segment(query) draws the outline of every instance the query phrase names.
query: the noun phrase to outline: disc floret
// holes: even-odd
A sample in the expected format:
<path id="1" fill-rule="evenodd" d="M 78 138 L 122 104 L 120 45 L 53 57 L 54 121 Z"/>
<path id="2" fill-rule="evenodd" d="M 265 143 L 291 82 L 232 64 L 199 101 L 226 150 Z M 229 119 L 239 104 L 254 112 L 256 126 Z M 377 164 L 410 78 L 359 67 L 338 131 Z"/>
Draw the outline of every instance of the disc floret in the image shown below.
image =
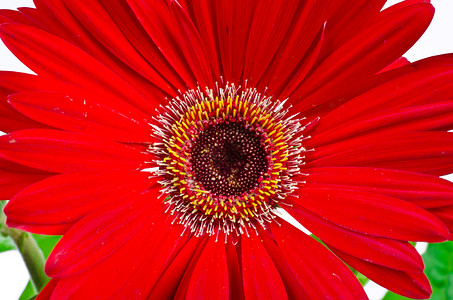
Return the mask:
<path id="1" fill-rule="evenodd" d="M 238 235 L 257 225 L 272 221 L 278 203 L 284 201 L 285 197 L 295 189 L 295 183 L 290 179 L 299 172 L 299 167 L 303 162 L 302 132 L 304 128 L 300 123 L 300 119 L 286 117 L 287 111 L 283 108 L 285 103 L 259 93 L 254 89 L 241 90 L 233 85 L 228 85 L 224 88 L 200 90 L 191 90 L 173 100 L 156 119 L 160 126 L 154 125 L 156 137 L 164 141 L 149 149 L 160 158 L 158 173 L 166 179 L 160 182 L 164 187 L 162 192 L 168 195 L 167 204 L 171 213 L 176 216 L 176 220 L 197 235 L 218 233 L 220 229 L 228 235 L 234 232 Z"/>

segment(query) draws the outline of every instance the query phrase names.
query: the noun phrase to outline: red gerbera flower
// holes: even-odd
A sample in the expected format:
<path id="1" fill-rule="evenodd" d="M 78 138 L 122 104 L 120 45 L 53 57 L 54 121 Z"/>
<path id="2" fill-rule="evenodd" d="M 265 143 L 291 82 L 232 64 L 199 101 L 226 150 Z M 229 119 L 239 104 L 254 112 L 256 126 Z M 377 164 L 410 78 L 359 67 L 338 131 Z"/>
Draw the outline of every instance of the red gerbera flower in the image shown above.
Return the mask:
<path id="1" fill-rule="evenodd" d="M 423 273 L 423 260 L 408 241 L 442 242 L 452 237 L 453 184 L 437 177 L 453 172 L 453 120 L 453 55 L 445 55 L 411 63 L 401 57 L 425 31 L 433 15 L 433 7 L 426 0 L 408 0 L 382 11 L 383 0 L 304 1 L 300 0 L 182 0 L 178 1 L 98 0 L 89 1 L 35 0 L 36 8 L 0 12 L 2 41 L 38 75 L 0 72 L 1 112 L 0 129 L 9 133 L 0 138 L 2 198 L 12 198 L 5 209 L 8 225 L 35 233 L 64 235 L 46 263 L 46 273 L 53 278 L 38 298 L 49 299 L 272 299 L 367 298 L 362 288 L 345 263 L 392 291 L 412 298 L 429 298 L 431 286 Z M 322 244 L 280 218 L 280 206 L 328 246 Z"/>

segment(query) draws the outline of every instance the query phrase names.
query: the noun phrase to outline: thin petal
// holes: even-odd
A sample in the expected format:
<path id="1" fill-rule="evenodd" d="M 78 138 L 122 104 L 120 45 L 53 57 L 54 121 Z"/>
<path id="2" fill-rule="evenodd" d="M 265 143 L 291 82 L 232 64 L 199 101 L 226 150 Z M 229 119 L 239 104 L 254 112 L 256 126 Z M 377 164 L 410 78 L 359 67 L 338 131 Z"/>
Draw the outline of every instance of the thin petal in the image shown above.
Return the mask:
<path id="1" fill-rule="evenodd" d="M 15 24 L 5 24 L 0 26 L 1 37 L 10 50 L 28 66 L 38 74 L 61 79 L 94 91 L 100 90 L 115 97 L 119 95 L 138 107 L 146 110 L 153 111 L 153 106 L 158 105 L 160 100 L 153 98 L 144 98 L 130 85 L 103 64 L 79 48 L 57 37 L 46 32 L 30 26 Z"/>
<path id="2" fill-rule="evenodd" d="M 323 187 L 363 191 L 385 195 L 401 199 L 412 202 L 424 208 L 429 208 L 448 205 L 453 205 L 453 183 L 447 180 L 434 176 L 424 174 L 394 170 L 373 168 L 349 167 L 318 168 L 307 170 L 310 175 L 302 180 L 306 180 L 307 187 Z"/>
<path id="3" fill-rule="evenodd" d="M 11 172 L 3 170 L 0 170 L 0 199 L 4 200 L 8 200 L 12 198 L 16 194 L 28 186 L 45 178 L 49 176 L 47 175 L 41 174 L 25 173 Z"/>
<path id="4" fill-rule="evenodd" d="M 311 1 L 302 1 L 299 5 L 294 15 L 295 16 L 285 37 L 267 69 L 264 73 L 259 83 L 260 88 L 269 87 L 269 92 L 272 94 L 280 95 L 279 99 L 286 99 L 305 77 L 311 69 L 317 59 L 324 42 L 324 24 L 327 17 L 326 14 L 330 1 Z"/>
<path id="5" fill-rule="evenodd" d="M 146 222 L 151 217 L 152 213 L 148 206 L 140 202 L 131 200 L 130 203 L 114 204 L 107 208 L 103 208 L 92 212 L 72 226 L 65 234 L 55 247 L 50 255 L 46 264 L 46 273 L 52 277 L 62 277 L 71 276 L 90 267 L 106 258 L 130 239 Z M 124 220 L 127 220 L 127 226 L 124 226 Z M 157 197 L 151 193 L 149 197 Z"/>
<path id="6" fill-rule="evenodd" d="M 453 170 L 453 133 L 447 132 L 432 132 L 419 132 L 397 133 L 391 135 L 381 134 L 368 135 L 347 140 L 320 147 L 307 155 L 308 167 L 341 167 L 345 166 L 366 167 L 371 167 L 389 169 L 394 169 L 438 175 L 450 174 Z"/>
<path id="7" fill-rule="evenodd" d="M 50 126 L 66 130 L 101 136 L 117 141 L 132 142 L 150 142 L 150 136 L 151 130 L 150 126 L 146 124 L 144 120 L 136 120 L 129 118 L 121 113 L 94 101 L 90 99 L 61 94 L 46 92 L 22 92 L 9 96 L 9 101 L 15 109 L 32 119 Z"/>
<path id="8" fill-rule="evenodd" d="M 67 41 L 88 53 L 117 74 L 125 81 L 129 83 L 137 91 L 145 97 L 140 100 L 149 99 L 154 99 L 163 101 L 168 95 L 149 81 L 130 68 L 127 64 L 122 62 L 109 51 L 83 26 L 81 21 L 74 16 L 78 14 L 72 11 L 68 7 L 68 2 L 60 0 L 35 0 L 35 6 L 38 8 L 31 18 L 35 23 L 39 24 L 37 27 Z M 144 56 L 154 53 L 159 53 L 156 46 L 149 42 L 149 37 L 145 34 L 143 34 L 144 30 L 140 30 L 134 32 L 134 37 L 128 37 L 129 41 L 141 40 L 141 45 L 136 47 L 136 49 L 148 49 L 144 52 Z M 129 27 L 129 32 L 135 26 L 128 22 L 132 16 L 137 27 L 138 21 L 125 3 L 117 3 L 117 1 L 109 1 L 105 8 L 117 8 L 115 4 L 119 4 L 122 10 L 127 16 L 122 15 L 121 22 L 117 22 L 118 25 L 126 22 Z M 153 109 L 142 102 L 142 109 L 148 113 L 152 113 Z M 156 60 L 162 59 L 160 57 Z"/>
<path id="9" fill-rule="evenodd" d="M 40 224 L 49 225 L 47 224 L 71 223 L 76 221 L 90 212 L 107 205 L 117 202 L 131 199 L 152 186 L 154 182 L 148 178 L 148 173 L 133 171 L 98 171 L 94 172 L 80 171 L 53 176 L 28 187 L 16 195 L 5 208 L 8 223 L 21 224 L 17 228 L 26 229 L 29 225 L 35 228 Z"/>
<path id="10" fill-rule="evenodd" d="M 326 130 L 317 132 L 308 143 L 310 147 L 319 147 L 323 145 L 363 135 L 377 133 L 390 135 L 395 133 L 404 132 L 428 130 L 448 130 L 453 128 L 453 101 L 449 100 L 429 104 L 409 107 L 405 108 L 388 109 L 361 117 L 354 118 L 354 122 L 344 123 L 340 124 Z"/>
<path id="11" fill-rule="evenodd" d="M 326 243 L 351 255 L 374 263 L 398 270 L 414 272 L 422 270 L 424 266 L 421 257 L 410 243 L 365 235 L 348 230 L 327 221 L 313 214 L 296 204 L 292 207 L 285 208 L 291 215 L 316 236 Z"/>
<path id="12" fill-rule="evenodd" d="M 196 88 L 196 80 L 192 71 L 186 60 L 181 48 L 184 45 L 178 44 L 182 41 L 178 41 L 174 31 L 175 25 L 166 3 L 163 1 L 159 1 L 155 0 L 146 2 L 135 0 L 127 0 L 127 2 L 132 9 L 146 31 L 168 61 L 187 84 L 189 87 Z"/>
<path id="13" fill-rule="evenodd" d="M 414 44 L 427 28 L 433 16 L 434 8 L 428 3 L 416 3 L 410 6 L 399 9 L 390 14 L 384 14 L 376 19 L 373 25 L 350 40 L 332 54 L 301 84 L 301 88 L 292 95 L 297 99 L 304 97 L 295 107 L 298 111 L 309 109 L 326 100 L 320 95 L 325 94 L 355 80 L 362 80 L 366 77 L 374 74 L 400 57 Z M 311 93 L 311 97 L 305 97 Z"/>
<path id="14" fill-rule="evenodd" d="M 220 6 L 219 1 L 200 0 L 202 1 L 190 1 L 189 6 L 191 7 L 185 8 L 185 12 L 193 12 L 193 17 L 192 21 L 196 27 L 202 41 L 204 41 L 204 46 L 213 71 L 214 78 L 220 78 L 221 71 L 221 64 L 219 60 L 220 52 L 218 48 L 218 41 L 217 28 L 215 24 L 217 21 L 215 10 L 216 7 Z"/>
<path id="15" fill-rule="evenodd" d="M 134 148 L 110 141 L 84 135 L 53 130 L 34 130 L 30 129 L 11 133 L 0 137 L 0 155 L 12 161 L 32 167 L 56 173 L 84 170 L 102 169 L 119 170 L 117 169 L 134 170 L 139 169 L 147 159 L 148 155 L 140 152 Z"/>
<path id="16" fill-rule="evenodd" d="M 257 299 L 288 299 L 285 288 L 279 273 L 266 250 L 257 236 L 252 236 L 248 237 L 243 235 L 241 237 L 242 261 L 242 272 L 245 298 L 246 300 Z"/>
<path id="17" fill-rule="evenodd" d="M 140 54 L 123 34 L 100 2 L 96 1 L 85 2 L 75 1 L 64 1 L 71 11 L 78 19 L 88 31 L 112 53 L 151 82 L 163 90 L 171 94 L 175 92 L 163 76 L 157 72 Z"/>
<path id="18" fill-rule="evenodd" d="M 323 48 L 323 53 L 321 56 L 323 59 L 344 44 L 349 40 L 359 33 L 367 30 L 369 25 L 379 16 L 382 8 L 386 1 L 384 0 L 357 0 L 352 2 L 347 0 L 337 0 L 329 2 L 330 6 L 329 17 L 327 21 L 326 44 Z M 349 9 L 343 9 L 343 7 L 347 7 Z"/>
<path id="19" fill-rule="evenodd" d="M 40 293 L 37 295 L 35 299 L 38 300 L 48 300 L 50 299 L 55 288 L 58 283 L 58 279 L 51 279 Z"/>
<path id="20" fill-rule="evenodd" d="M 2 83 L 0 77 L 0 130 L 7 133 L 18 130 L 33 128 L 48 128 L 48 126 L 39 123 L 19 113 L 11 107 L 10 103 L 7 103 L 8 95 L 14 92 L 4 87 Z"/>
<path id="21" fill-rule="evenodd" d="M 191 267 L 190 264 L 194 264 L 193 261 L 197 261 L 206 244 L 207 239 L 192 237 L 178 254 L 167 269 L 165 271 L 157 282 L 149 296 L 150 299 L 176 299 L 175 295 L 178 290 L 181 281 L 187 272 L 191 274 L 194 266 Z"/>
<path id="22" fill-rule="evenodd" d="M 453 206 L 451 205 L 447 206 L 435 208 L 429 210 L 432 214 L 436 215 L 448 228 L 450 231 L 450 235 L 449 240 L 453 240 Z"/>
<path id="23" fill-rule="evenodd" d="M 321 132 L 333 128 L 351 125 L 357 120 L 364 119 L 377 113 L 399 108 L 409 107 L 419 105 L 428 105 L 441 100 L 451 99 L 453 95 L 451 91 L 453 86 L 451 79 L 453 75 L 453 55 L 447 54 L 422 60 L 411 64 L 397 70 L 391 71 L 386 73 L 397 75 L 377 84 L 367 91 L 355 97 L 343 105 L 337 108 L 322 118 L 317 130 Z M 378 77 L 387 77 L 385 73 Z"/>
<path id="24" fill-rule="evenodd" d="M 304 278 L 298 278 L 290 267 L 288 261 L 277 244 L 274 237 L 269 230 L 261 230 L 259 233 L 263 243 L 267 251 L 279 272 L 286 289 L 287 294 L 289 299 L 310 299 L 310 295 L 319 295 L 319 291 L 323 290 L 323 288 L 319 289 L 319 285 L 315 284 L 304 285 Z"/>
<path id="25" fill-rule="evenodd" d="M 310 293 L 311 299 L 317 299 L 321 293 L 326 298 L 359 299 L 368 299 L 357 279 L 347 266 L 345 265 L 323 246 L 315 240 L 288 223 L 284 220 L 280 220 L 280 227 L 276 222 L 272 222 L 270 226 L 275 237 L 277 243 L 294 274 L 298 279 L 303 287 L 309 291 L 317 290 L 317 293 Z"/>
<path id="26" fill-rule="evenodd" d="M 244 79 L 249 81 L 252 86 L 256 85 L 271 61 L 281 44 L 286 35 L 291 29 L 292 21 L 299 9 L 300 2 L 291 0 L 285 1 L 262 0 L 258 2 L 251 26 L 248 42 L 246 49 L 246 56 L 244 70 Z"/>
<path id="27" fill-rule="evenodd" d="M 147 223 L 142 226 L 135 235 L 131 236 L 131 238 L 114 252 L 85 271 L 69 277 L 61 278 L 54 291 L 51 300 L 69 298 L 76 299 L 99 298 L 112 298 L 125 283 L 134 275 L 138 268 L 149 262 L 152 258 L 149 251 L 157 241 L 154 238 L 162 228 L 162 225 L 168 226 L 168 222 L 166 222 L 166 214 L 163 213 L 163 209 L 157 208 L 156 215 L 152 214 L 155 218 L 148 219 Z"/>
<path id="28" fill-rule="evenodd" d="M 217 30 L 220 59 L 226 81 L 237 83 L 241 82 L 241 79 L 246 61 L 246 51 L 244 51 L 247 47 L 253 20 L 259 1 L 255 0 L 244 1 L 242 0 L 221 0 L 213 2 L 217 4 L 214 8 L 217 16 L 215 22 Z"/>
<path id="29" fill-rule="evenodd" d="M 183 233 L 183 227 L 173 223 L 173 218 L 164 212 L 165 219 L 161 221 L 161 225 L 154 230 L 157 232 L 150 233 L 144 238 L 151 239 L 151 243 L 146 246 L 142 251 L 147 254 L 135 269 L 132 275 L 121 287 L 115 295 L 116 299 L 126 299 L 133 295 L 137 295 L 138 298 L 146 298 L 151 293 L 152 289 L 164 272 L 169 266 L 176 256 L 187 244 L 188 236 Z"/>
<path id="30" fill-rule="evenodd" d="M 349 255 L 336 249 L 332 248 L 335 253 L 343 260 L 352 267 L 380 285 L 394 292 L 406 297 L 417 299 L 426 299 L 430 298 L 432 292 L 429 281 L 423 273 L 423 272 L 412 273 L 399 271 L 380 266 L 357 258 Z"/>
<path id="31" fill-rule="evenodd" d="M 310 188 L 304 187 L 298 193 L 299 198 L 293 200 L 307 209 L 331 222 L 348 229 L 367 234 L 401 240 L 410 241 L 442 242 L 448 239 L 449 231 L 441 221 L 433 215 L 416 205 L 412 203 L 392 197 L 359 191 L 352 191 L 328 188 Z"/>
<path id="32" fill-rule="evenodd" d="M 88 90 L 70 83 L 57 79 L 50 78 L 40 75 L 41 76 L 12 72 L 0 71 L 0 85 L 9 91 L 7 95 L 13 94 L 19 92 L 23 92 L 28 91 L 57 93 L 71 97 L 77 97 L 97 103 L 102 106 L 108 107 L 113 110 L 121 112 L 124 116 L 132 120 L 136 120 L 142 124 L 144 121 L 149 122 L 150 116 L 135 107 L 120 97 L 113 95 L 110 93 L 106 93 L 99 89 L 95 90 Z M 11 111 L 17 114 L 14 110 Z"/>
<path id="33" fill-rule="evenodd" d="M 229 299 L 229 289 L 227 257 L 226 256 L 225 245 L 223 241 L 216 241 L 216 236 L 211 236 L 208 241 L 192 273 L 187 292 L 186 299 L 200 299 L 200 296 L 205 299 Z"/>
<path id="34" fill-rule="evenodd" d="M 176 22 L 175 27 L 176 34 L 180 34 L 177 38 L 178 43 L 184 54 L 185 58 L 196 78 L 199 85 L 202 86 L 214 86 L 215 81 L 212 75 L 212 71 L 209 58 L 203 42 L 195 26 L 185 10 L 181 7 L 177 1 L 170 1 L 169 7 L 170 11 L 170 15 L 175 22 Z"/>

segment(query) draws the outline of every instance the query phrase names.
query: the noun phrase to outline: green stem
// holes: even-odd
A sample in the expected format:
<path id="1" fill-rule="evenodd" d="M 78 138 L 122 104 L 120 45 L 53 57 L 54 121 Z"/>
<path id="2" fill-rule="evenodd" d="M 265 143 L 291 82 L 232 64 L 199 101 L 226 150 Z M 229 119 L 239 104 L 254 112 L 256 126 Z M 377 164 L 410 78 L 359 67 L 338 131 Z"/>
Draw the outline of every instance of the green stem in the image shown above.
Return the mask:
<path id="1" fill-rule="evenodd" d="M 42 251 L 31 234 L 12 228 L 7 227 L 4 223 L 4 216 L 0 210 L 0 232 L 10 237 L 13 241 L 21 255 L 24 261 L 30 275 L 32 284 L 36 292 L 39 293 L 44 287 L 50 279 L 46 275 L 44 271 L 45 259 Z"/>

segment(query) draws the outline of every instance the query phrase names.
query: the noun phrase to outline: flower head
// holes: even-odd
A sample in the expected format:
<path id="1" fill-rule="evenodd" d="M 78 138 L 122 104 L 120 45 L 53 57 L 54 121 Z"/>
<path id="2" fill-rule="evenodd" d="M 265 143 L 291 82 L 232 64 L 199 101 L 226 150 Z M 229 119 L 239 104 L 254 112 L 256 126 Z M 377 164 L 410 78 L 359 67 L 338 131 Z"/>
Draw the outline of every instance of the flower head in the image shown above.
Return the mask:
<path id="1" fill-rule="evenodd" d="M 453 184 L 438 177 L 453 172 L 452 110 L 453 55 L 443 55 L 412 63 L 401 57 L 426 29 L 433 15 L 433 7 L 426 1 L 408 0 L 382 11 L 385 1 L 211 0 L 158 1 L 114 0 L 79 1 L 35 0 L 36 9 L 0 12 L 0 33 L 3 41 L 36 75 L 0 72 L 1 120 L 0 152 L 3 183 L 2 198 L 11 199 L 5 209 L 8 225 L 36 233 L 63 235 L 46 263 L 46 273 L 53 278 L 38 299 L 146 299 L 312 299 L 327 298 L 366 299 L 366 295 L 347 264 L 388 289 L 412 298 L 428 298 L 431 290 L 423 271 L 423 260 L 408 241 L 440 242 L 452 238 Z M 287 222 L 281 211 L 287 212 L 324 243 L 324 245 Z"/>
<path id="2" fill-rule="evenodd" d="M 302 162 L 301 154 L 307 151 L 301 145 L 304 138 L 302 133 L 304 128 L 298 119 L 288 118 L 281 102 L 264 96 L 253 89 L 242 90 L 228 85 L 215 91 L 190 90 L 183 97 L 174 99 L 156 119 L 158 125 L 154 125 L 156 139 L 163 142 L 151 145 L 150 150 L 156 157 L 160 157 L 158 174 L 163 178 L 160 182 L 164 187 L 163 193 L 168 197 L 167 204 L 180 223 L 187 227 L 198 237 L 206 234 L 215 235 L 220 231 L 236 238 L 249 229 L 255 229 L 258 224 L 262 226 L 273 219 L 276 205 L 298 186 L 291 179 L 299 173 Z"/>

